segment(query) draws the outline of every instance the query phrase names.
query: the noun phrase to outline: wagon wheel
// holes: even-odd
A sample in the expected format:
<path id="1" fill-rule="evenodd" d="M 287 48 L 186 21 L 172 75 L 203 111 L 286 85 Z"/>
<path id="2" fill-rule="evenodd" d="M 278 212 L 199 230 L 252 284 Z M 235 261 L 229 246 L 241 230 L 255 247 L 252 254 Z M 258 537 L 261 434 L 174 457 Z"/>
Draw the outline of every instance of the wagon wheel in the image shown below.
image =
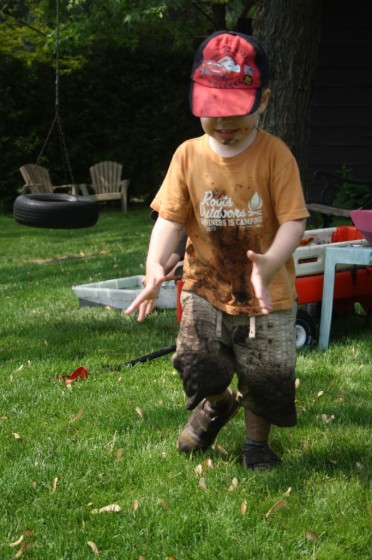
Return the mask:
<path id="1" fill-rule="evenodd" d="M 302 309 L 298 309 L 296 319 L 296 347 L 299 348 L 310 346 L 311 343 L 315 336 L 315 325 L 314 321 L 308 312 Z"/>
<path id="2" fill-rule="evenodd" d="M 56 194 L 44 193 L 42 194 L 33 194 L 21 195 L 16 198 L 13 207 L 13 215 L 16 221 L 21 224 L 41 228 L 66 229 L 74 229 L 90 227 L 96 224 L 99 216 L 98 203 L 89 197 L 79 197 L 66 194 Z"/>

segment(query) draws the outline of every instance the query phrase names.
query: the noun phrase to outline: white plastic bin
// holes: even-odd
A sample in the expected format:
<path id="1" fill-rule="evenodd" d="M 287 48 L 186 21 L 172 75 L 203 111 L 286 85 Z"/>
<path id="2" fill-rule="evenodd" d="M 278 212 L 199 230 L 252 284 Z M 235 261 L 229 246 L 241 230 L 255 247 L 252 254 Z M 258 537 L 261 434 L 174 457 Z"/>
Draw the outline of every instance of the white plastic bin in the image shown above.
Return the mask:
<path id="1" fill-rule="evenodd" d="M 143 276 L 139 275 L 137 276 L 126 277 L 76 286 L 72 288 L 79 301 L 80 306 L 107 306 L 119 309 L 127 309 L 132 302 L 143 289 L 142 280 Z M 175 283 L 174 280 L 163 282 L 158 299 L 156 300 L 155 307 L 160 309 L 164 308 L 175 309 L 177 296 Z"/>

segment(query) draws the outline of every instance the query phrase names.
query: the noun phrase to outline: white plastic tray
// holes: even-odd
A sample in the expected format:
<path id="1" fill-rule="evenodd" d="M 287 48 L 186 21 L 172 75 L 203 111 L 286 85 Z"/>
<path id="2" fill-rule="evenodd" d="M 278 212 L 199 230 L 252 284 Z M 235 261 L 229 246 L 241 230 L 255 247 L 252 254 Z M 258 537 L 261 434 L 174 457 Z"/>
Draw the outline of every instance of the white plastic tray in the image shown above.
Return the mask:
<path id="1" fill-rule="evenodd" d="M 142 280 L 143 276 L 139 275 L 137 276 L 126 277 L 93 283 L 76 286 L 72 288 L 79 301 L 80 306 L 107 306 L 119 309 L 126 309 L 143 289 Z M 159 298 L 156 300 L 155 307 L 160 308 L 176 308 L 176 301 L 177 295 L 175 282 L 172 280 L 163 283 L 160 291 Z"/>

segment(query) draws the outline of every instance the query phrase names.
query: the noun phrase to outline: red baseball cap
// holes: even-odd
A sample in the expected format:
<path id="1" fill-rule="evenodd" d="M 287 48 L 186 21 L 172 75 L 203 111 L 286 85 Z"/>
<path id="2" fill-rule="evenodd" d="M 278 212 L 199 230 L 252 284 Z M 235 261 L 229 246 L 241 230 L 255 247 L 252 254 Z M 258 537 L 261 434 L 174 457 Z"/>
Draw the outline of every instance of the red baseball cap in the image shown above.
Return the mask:
<path id="1" fill-rule="evenodd" d="M 269 62 L 265 52 L 257 40 L 253 37 L 236 32 L 218 31 L 207 38 L 200 46 L 195 55 L 191 77 L 190 102 L 192 113 L 199 117 L 224 117 L 246 115 L 253 112 L 258 108 L 261 98 L 262 87 L 267 86 L 269 79 Z"/>

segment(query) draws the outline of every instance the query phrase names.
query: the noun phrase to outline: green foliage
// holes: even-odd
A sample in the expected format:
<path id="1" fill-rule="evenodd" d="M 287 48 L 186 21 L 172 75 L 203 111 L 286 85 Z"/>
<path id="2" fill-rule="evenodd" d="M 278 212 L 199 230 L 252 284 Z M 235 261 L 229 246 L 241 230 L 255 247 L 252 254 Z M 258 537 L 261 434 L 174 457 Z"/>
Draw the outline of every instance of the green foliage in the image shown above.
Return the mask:
<path id="1" fill-rule="evenodd" d="M 59 87 L 60 115 L 75 182 L 89 182 L 89 166 L 102 159 L 114 159 L 123 163 L 125 174 L 131 181 L 129 196 L 150 198 L 160 185 L 174 150 L 185 139 L 201 133 L 199 121 L 191 116 L 188 104 L 189 77 L 195 46 L 210 29 L 211 21 L 207 16 L 210 2 L 203 2 L 202 12 L 195 4 L 179 0 L 172 2 L 147 1 L 145 10 L 134 0 L 117 0 L 92 2 L 76 0 L 67 2 L 60 0 Z M 0 148 L 2 155 L 0 163 L 0 209 L 9 210 L 22 185 L 19 167 L 26 163 L 36 162 L 54 117 L 55 93 L 56 29 L 55 2 L 26 0 L 22 3 L 8 2 L 0 7 Z M 71 180 L 63 166 L 63 150 L 55 130 L 47 145 L 40 163 L 49 169 L 52 180 L 56 185 Z"/>
<path id="2" fill-rule="evenodd" d="M 216 449 L 186 457 L 176 451 L 178 433 L 188 416 L 180 380 L 173 370 L 169 356 L 119 371 L 104 369 L 105 364 L 115 365 L 174 343 L 178 328 L 174 310 L 156 311 L 142 323 L 111 309 L 79 307 L 72 285 L 142 273 L 152 224 L 148 208 L 134 208 L 128 213 L 103 211 L 96 226 L 83 230 L 43 230 L 21 226 L 9 216 L 1 216 L 0 293 L 1 332 L 0 337 L 0 467 L 2 480 L 0 530 L 0 557 L 5 560 L 18 556 L 38 560 L 88 560 L 94 557 L 93 542 L 104 560 L 162 560 L 173 557 L 179 560 L 311 560 L 370 559 L 370 513 L 371 495 L 370 426 L 371 410 L 370 387 L 371 368 L 370 335 L 360 317 L 344 316 L 332 324 L 332 341 L 328 351 L 307 350 L 299 353 L 297 369 L 299 384 L 297 392 L 298 426 L 292 429 L 272 428 L 271 443 L 284 460 L 281 468 L 266 472 L 248 472 L 241 466 L 239 456 L 244 439 L 244 411 L 219 433 Z M 91 372 L 87 379 L 67 385 L 56 377 L 70 373 L 82 364 Z M 121 511 L 95 514 L 91 511 L 116 503 Z M 273 504 L 285 500 L 286 506 L 269 515 Z M 34 546 L 18 554 L 25 542 Z M 23 542 L 10 547 L 22 536 Z"/>
<path id="3" fill-rule="evenodd" d="M 348 183 L 348 179 L 355 179 L 352 174 L 352 170 L 345 166 L 343 166 L 339 172 L 345 180 L 340 187 L 334 199 L 334 205 L 341 208 L 358 208 L 369 202 L 372 202 L 372 193 L 371 188 L 366 185 L 357 185 Z"/>

